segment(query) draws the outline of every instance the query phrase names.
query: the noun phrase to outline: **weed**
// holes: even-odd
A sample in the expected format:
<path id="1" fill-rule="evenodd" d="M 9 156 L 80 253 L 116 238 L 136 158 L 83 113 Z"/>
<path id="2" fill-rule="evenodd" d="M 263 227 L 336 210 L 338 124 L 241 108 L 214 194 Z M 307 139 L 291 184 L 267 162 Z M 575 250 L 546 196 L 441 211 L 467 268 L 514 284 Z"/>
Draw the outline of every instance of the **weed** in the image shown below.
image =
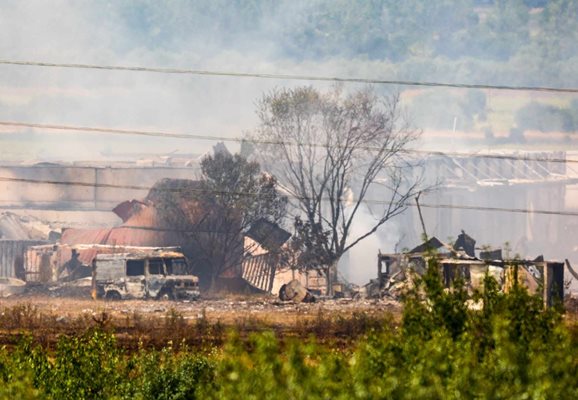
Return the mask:
<path id="1" fill-rule="evenodd" d="M 0 322 L 2 326 L 8 329 L 34 329 L 41 325 L 44 316 L 38 311 L 38 308 L 30 303 L 21 303 L 8 308 L 4 308 L 0 316 Z"/>

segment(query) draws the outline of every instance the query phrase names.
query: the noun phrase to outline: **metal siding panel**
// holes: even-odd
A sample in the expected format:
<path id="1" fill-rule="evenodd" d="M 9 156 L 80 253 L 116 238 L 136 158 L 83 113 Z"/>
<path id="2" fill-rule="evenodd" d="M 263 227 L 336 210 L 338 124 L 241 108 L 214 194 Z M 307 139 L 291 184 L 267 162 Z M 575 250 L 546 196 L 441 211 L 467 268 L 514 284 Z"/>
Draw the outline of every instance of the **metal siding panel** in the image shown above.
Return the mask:
<path id="1" fill-rule="evenodd" d="M 274 281 L 276 266 L 272 264 L 273 259 L 270 254 L 261 254 L 259 255 L 251 257 L 243 261 L 243 277 L 249 284 L 261 290 L 268 292 L 271 290 Z"/>
<path id="2" fill-rule="evenodd" d="M 4 269 L 4 265 L 5 261 L 4 260 L 5 255 L 4 244 L 3 242 L 0 242 L 0 276 L 5 276 Z"/>
<path id="3" fill-rule="evenodd" d="M 243 269 L 242 276 L 244 279 L 248 279 L 250 271 L 250 260 L 244 260 L 243 263 Z"/>
<path id="4" fill-rule="evenodd" d="M 261 274 L 260 273 L 261 266 L 261 262 L 260 262 L 262 258 L 261 255 L 255 257 L 254 261 L 255 267 L 255 272 L 253 281 L 253 285 L 258 288 L 260 288 L 259 283 Z"/>
<path id="5" fill-rule="evenodd" d="M 14 242 L 7 240 L 5 241 L 0 241 L 0 251 L 1 255 L 0 266 L 0 276 L 5 277 L 10 277 L 14 276 L 10 273 L 10 268 L 11 252 L 11 248 Z"/>
<path id="6" fill-rule="evenodd" d="M 16 275 L 15 267 L 17 263 L 19 264 L 24 262 L 24 254 L 29 246 L 48 243 L 46 241 L 28 240 L 0 240 L 0 276 L 5 277 L 15 277 Z"/>
<path id="7" fill-rule="evenodd" d="M 257 272 L 257 269 L 256 264 L 254 259 L 251 259 L 249 262 L 249 277 L 248 275 L 249 280 L 251 283 L 254 282 L 255 277 Z"/>
<path id="8" fill-rule="evenodd" d="M 262 263 L 262 265 L 260 269 L 260 275 L 259 288 L 263 290 L 264 290 L 266 282 L 267 272 L 268 263 L 266 262 L 268 257 L 264 257 Z"/>
<path id="9" fill-rule="evenodd" d="M 249 278 L 251 283 L 253 284 L 254 283 L 258 273 L 258 268 L 256 260 L 256 258 L 251 258 L 250 262 L 251 268 L 251 273 Z"/>
<path id="10" fill-rule="evenodd" d="M 275 274 L 276 274 L 277 265 L 272 265 L 271 267 L 269 284 L 267 290 L 267 291 L 271 293 L 273 289 L 274 283 Z"/>

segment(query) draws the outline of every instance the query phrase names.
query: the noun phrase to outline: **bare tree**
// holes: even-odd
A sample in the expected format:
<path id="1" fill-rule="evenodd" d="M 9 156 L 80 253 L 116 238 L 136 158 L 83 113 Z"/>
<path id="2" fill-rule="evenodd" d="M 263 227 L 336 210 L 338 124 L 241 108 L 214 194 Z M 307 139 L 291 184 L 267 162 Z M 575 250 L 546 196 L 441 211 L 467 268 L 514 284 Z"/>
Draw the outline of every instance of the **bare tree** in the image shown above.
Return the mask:
<path id="1" fill-rule="evenodd" d="M 374 232 L 387 221 L 407 208 L 407 201 L 417 193 L 420 182 L 410 171 L 406 151 L 409 145 L 418 138 L 419 133 L 412 130 L 400 111 L 398 96 L 384 97 L 376 95 L 372 88 L 366 88 L 347 95 L 339 88 L 323 93 L 311 87 L 300 87 L 293 89 L 280 89 L 264 95 L 256 105 L 260 123 L 255 135 L 263 158 L 262 165 L 276 176 L 294 199 L 295 215 L 302 217 L 312 237 L 300 242 L 313 244 L 316 248 L 307 249 L 327 265 L 328 291 L 331 292 L 332 271 L 336 271 L 336 265 L 342 255 Z M 352 226 L 357 216 L 365 205 L 375 217 L 374 223 L 358 236 L 352 236 Z M 381 195 L 378 202 L 367 202 L 369 192 Z M 381 184 L 379 191 L 373 188 Z"/>

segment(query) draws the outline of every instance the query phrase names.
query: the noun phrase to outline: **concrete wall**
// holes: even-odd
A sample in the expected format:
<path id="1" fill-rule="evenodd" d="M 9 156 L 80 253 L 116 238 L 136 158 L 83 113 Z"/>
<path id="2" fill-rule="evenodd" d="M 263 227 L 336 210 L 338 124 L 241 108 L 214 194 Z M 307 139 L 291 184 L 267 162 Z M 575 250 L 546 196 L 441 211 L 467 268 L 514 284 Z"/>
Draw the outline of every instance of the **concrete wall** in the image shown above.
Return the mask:
<path id="1" fill-rule="evenodd" d="M 0 208 L 15 208 L 76 210 L 80 209 L 91 210 L 110 210 L 123 201 L 145 197 L 150 187 L 159 180 L 164 178 L 187 179 L 196 179 L 198 175 L 198 169 L 194 167 L 139 167 L 109 167 L 105 168 L 51 165 L 37 165 L 35 166 L 8 166 L 0 167 Z M 47 181 L 47 183 L 37 183 L 17 180 Z M 128 186 L 128 188 L 107 187 L 107 185 L 120 186 Z M 66 182 L 78 182 L 82 185 L 66 184 Z M 48 182 L 64 182 L 65 184 L 54 184 Z M 14 179 L 11 181 L 3 180 L 3 178 Z"/>

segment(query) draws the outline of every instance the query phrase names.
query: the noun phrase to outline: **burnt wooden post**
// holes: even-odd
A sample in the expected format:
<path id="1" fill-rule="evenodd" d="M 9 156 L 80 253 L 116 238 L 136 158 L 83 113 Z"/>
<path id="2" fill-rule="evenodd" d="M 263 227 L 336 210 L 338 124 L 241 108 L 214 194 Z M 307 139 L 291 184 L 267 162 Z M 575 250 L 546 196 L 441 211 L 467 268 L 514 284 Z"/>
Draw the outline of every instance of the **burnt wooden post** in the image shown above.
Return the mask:
<path id="1" fill-rule="evenodd" d="M 97 298 L 96 279 L 96 255 L 95 257 L 92 261 L 92 272 L 91 291 L 91 296 L 95 301 Z"/>
<path id="2" fill-rule="evenodd" d="M 549 307 L 553 306 L 556 299 L 562 302 L 564 298 L 564 263 L 558 262 L 544 262 L 543 272 L 544 307 Z"/>
<path id="3" fill-rule="evenodd" d="M 377 258 L 377 276 L 380 288 L 383 287 L 382 270 L 382 257 L 381 252 L 379 252 Z"/>
<path id="4" fill-rule="evenodd" d="M 267 291 L 270 293 L 272 292 L 275 277 L 276 273 L 277 266 L 279 263 L 279 257 L 275 255 L 274 260 L 274 261 L 270 263 L 270 271 L 269 282 Z"/>

